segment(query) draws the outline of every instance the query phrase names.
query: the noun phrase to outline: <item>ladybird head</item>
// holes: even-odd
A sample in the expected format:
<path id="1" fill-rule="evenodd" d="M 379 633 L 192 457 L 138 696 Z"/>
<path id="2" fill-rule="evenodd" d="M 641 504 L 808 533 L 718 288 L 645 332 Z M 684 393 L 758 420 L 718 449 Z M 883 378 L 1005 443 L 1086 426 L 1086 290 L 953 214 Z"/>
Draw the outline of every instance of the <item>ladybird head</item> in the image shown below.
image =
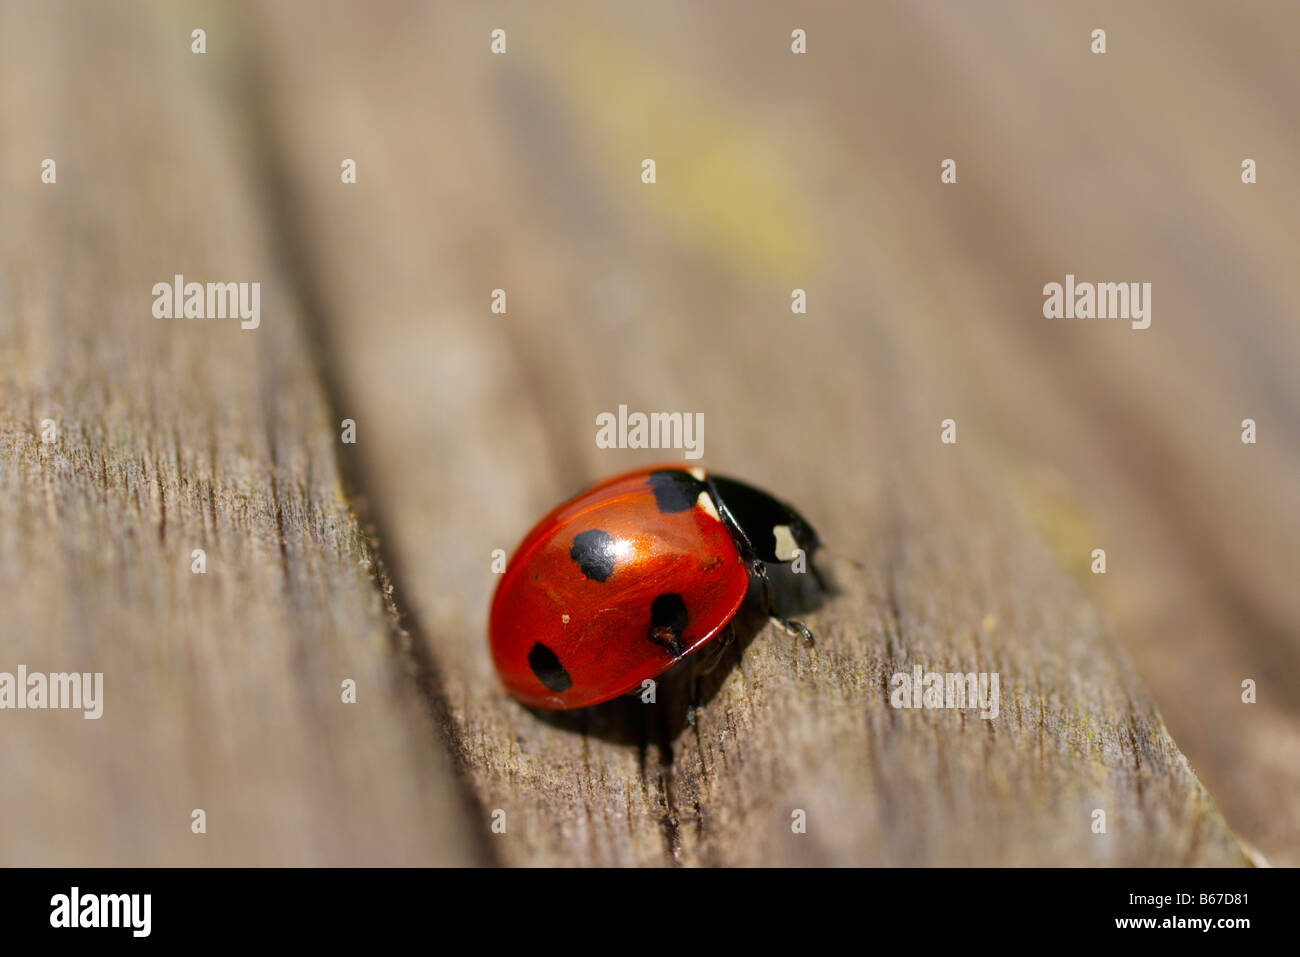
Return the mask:
<path id="1" fill-rule="evenodd" d="M 810 524 L 793 508 L 759 489 L 734 479 L 711 474 L 708 478 L 709 490 L 734 537 L 740 538 L 758 560 L 768 563 L 787 563 L 794 560 L 796 548 L 810 558 L 819 544 L 818 536 Z"/>

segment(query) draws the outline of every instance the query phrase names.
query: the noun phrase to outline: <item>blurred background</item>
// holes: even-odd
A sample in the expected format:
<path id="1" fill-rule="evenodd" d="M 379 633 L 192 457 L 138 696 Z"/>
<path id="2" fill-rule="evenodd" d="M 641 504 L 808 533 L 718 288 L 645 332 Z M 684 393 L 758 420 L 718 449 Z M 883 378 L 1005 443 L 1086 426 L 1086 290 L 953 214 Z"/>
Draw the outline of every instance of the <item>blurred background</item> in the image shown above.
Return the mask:
<path id="1" fill-rule="evenodd" d="M 510 550 L 539 514 L 593 478 L 648 459 L 594 447 L 595 415 L 630 408 L 705 413 L 705 463 L 777 491 L 799 504 L 829 541 L 871 538 L 881 489 L 938 469 L 939 421 L 957 420 L 961 454 L 996 485 L 1095 605 L 1232 829 L 1274 863 L 1300 864 L 1300 410 L 1297 264 L 1300 4 L 943 2 L 904 3 L 130 3 L 109 11 L 87 4 L 5 4 L 0 18 L 6 278 L 0 286 L 0 351 L 10 410 L 41 405 L 25 396 L 53 377 L 66 390 L 108 349 L 220 393 L 220 377 L 177 360 L 180 351 L 261 369 L 255 390 L 319 373 L 326 399 L 311 421 L 357 420 L 362 440 L 339 451 L 341 482 L 377 529 L 403 601 L 431 637 L 452 725 L 473 740 L 476 699 L 494 686 L 481 631 L 494 580 L 483 572 L 492 547 Z M 186 346 L 147 330 L 148 286 L 177 272 L 205 279 L 264 279 L 262 331 L 199 334 Z M 1152 324 L 1043 318 L 1043 286 L 1070 273 L 1082 280 L 1152 283 Z M 309 373 L 258 357 L 283 323 L 302 328 Z M 59 156 L 59 206 L 39 194 L 38 163 Z M 794 288 L 807 290 L 807 315 L 790 313 Z M 1089 573 L 1096 547 L 1107 550 L 1107 575 Z M 1242 419 L 1257 422 L 1258 444 L 1241 443 Z M 191 53 L 191 29 L 206 29 L 206 54 Z M 356 160 L 356 185 L 340 183 L 343 159 Z M 791 53 L 793 29 L 806 30 L 807 54 Z M 506 54 L 490 53 L 492 30 L 505 29 Z M 508 295 L 506 316 L 489 311 L 496 288 Z M 940 183 L 943 160 L 956 160 L 956 184 Z M 641 183 L 643 159 L 656 160 L 657 183 Z M 1244 159 L 1257 162 L 1258 183 L 1242 184 Z M 50 375 L 80 349 L 71 379 Z M 1242 704 L 1244 679 L 1258 683 L 1258 702 Z M 69 235 L 84 252 L 75 258 L 56 251 Z M 1107 53 L 1090 52 L 1096 28 L 1105 29 Z M 161 406 L 212 402 L 158 395 Z"/>

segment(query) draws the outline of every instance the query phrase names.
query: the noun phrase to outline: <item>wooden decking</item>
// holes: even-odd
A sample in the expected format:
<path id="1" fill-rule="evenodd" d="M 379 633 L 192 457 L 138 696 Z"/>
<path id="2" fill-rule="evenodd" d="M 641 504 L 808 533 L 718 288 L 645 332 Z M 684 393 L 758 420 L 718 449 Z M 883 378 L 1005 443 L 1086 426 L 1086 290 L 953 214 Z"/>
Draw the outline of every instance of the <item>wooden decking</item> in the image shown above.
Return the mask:
<path id="1" fill-rule="evenodd" d="M 1300 530 L 1296 156 L 1295 4 L 1147 4 L 1073 13 L 1022 2 L 987 9 L 856 3 L 796 12 L 777 4 L 576 6 L 328 3 L 202 6 L 5 3 L 0 17 L 0 670 L 103 672 L 105 712 L 0 711 L 0 862 L 8 864 L 1228 864 L 1300 862 Z M 729 654 L 692 726 L 680 692 L 542 719 L 501 694 L 485 647 L 493 549 L 510 550 L 541 512 L 592 479 L 666 455 L 596 448 L 595 415 L 618 408 L 704 412 L 706 463 L 796 501 L 840 557 L 826 560 L 837 593 L 800 592 L 819 643 L 807 650 L 770 626 Z M 1041 289 L 1065 277 L 1153 283 L 1153 323 L 1043 319 Z M 889 677 L 914 668 L 1000 675 L 1000 715 L 890 707 Z M 174 278 L 261 283 L 261 323 L 153 317 L 151 287 Z M 792 28 L 808 30 L 808 54 L 789 53 Z M 1109 53 L 1089 53 L 1092 28 L 1107 29 Z M 508 53 L 489 53 L 491 29 L 507 30 Z M 792 289 L 808 290 L 808 314 L 790 313 Z M 1242 158 L 1258 161 L 1259 183 L 1241 184 Z M 1106 549 L 1108 574 L 1091 575 L 1092 549 Z M 1245 417 L 1258 422 L 1259 444 L 1240 443 Z M 957 184 L 938 182 L 946 157 L 957 159 Z M 956 420 L 958 443 L 940 443 L 941 420 Z M 656 159 L 657 183 L 641 183 L 642 159 Z"/>

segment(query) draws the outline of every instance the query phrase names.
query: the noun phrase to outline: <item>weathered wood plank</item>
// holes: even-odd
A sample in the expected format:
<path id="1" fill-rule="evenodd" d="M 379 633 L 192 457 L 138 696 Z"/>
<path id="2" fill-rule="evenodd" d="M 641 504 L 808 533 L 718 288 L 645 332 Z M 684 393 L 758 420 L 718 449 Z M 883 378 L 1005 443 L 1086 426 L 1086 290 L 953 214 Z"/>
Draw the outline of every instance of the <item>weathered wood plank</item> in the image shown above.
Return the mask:
<path id="1" fill-rule="evenodd" d="M 484 811 L 506 810 L 508 827 L 495 846 L 506 863 L 1228 863 L 1246 860 L 1097 613 L 1032 533 L 1018 498 L 1026 447 L 1009 438 L 1025 399 L 1004 383 L 1038 382 L 1041 351 L 980 320 L 988 277 L 1025 254 L 1021 238 L 1001 231 L 951 263 L 912 206 L 934 189 L 938 162 L 871 135 L 873 108 L 921 118 L 907 146 L 941 150 L 916 81 L 854 76 L 854 40 L 919 55 L 887 59 L 912 80 L 954 40 L 893 10 L 817 21 L 839 68 L 785 59 L 787 18 L 681 8 L 669 21 L 635 7 L 580 19 L 513 6 L 487 16 L 459 9 L 408 10 L 400 31 L 383 18 L 359 22 L 345 5 L 313 5 L 311 18 L 283 6 L 251 24 L 273 117 L 260 131 L 283 164 L 286 221 L 309 251 L 318 330 L 361 438 L 355 452 L 398 589 L 438 671 L 452 745 Z M 797 501 L 838 549 L 863 563 L 835 568 L 843 591 L 807 616 L 821 640 L 807 651 L 768 628 L 731 661 L 696 728 L 682 726 L 680 696 L 649 707 L 632 702 L 544 722 L 499 693 L 484 645 L 492 549 L 509 549 L 542 510 L 589 479 L 647 459 L 594 448 L 594 415 L 619 406 L 705 412 L 707 464 L 752 479 Z M 996 722 L 954 712 L 896 711 L 888 705 L 888 678 L 919 664 L 927 670 L 999 673 L 1003 698 Z M 974 167 L 997 168 L 1001 136 L 967 134 Z M 1017 300 L 1030 324 L 1056 264 Z M 962 423 L 957 447 L 939 445 L 939 421 L 951 415 Z M 509 56 L 488 56 L 488 29 L 509 28 Z M 809 316 L 790 316 L 793 287 L 813 290 Z M 1099 456 L 1114 458 L 1101 422 L 1085 434 Z M 972 70 L 991 56 L 984 42 L 957 50 Z M 1007 355 L 981 367 L 985 326 Z M 508 289 L 508 316 L 489 314 L 489 292 Z M 339 183 L 341 158 L 358 159 L 358 185 Z M 640 184 L 640 161 L 658 159 L 659 183 Z M 960 309 L 942 277 L 974 290 Z M 808 812 L 808 834 L 791 834 L 793 809 Z M 1109 834 L 1091 832 L 1093 810 L 1107 811 Z M 1095 466 L 1079 453 L 1074 476 Z"/>
<path id="2" fill-rule="evenodd" d="M 485 859 L 477 816 L 470 818 L 425 703 L 401 664 L 399 628 L 374 573 L 375 553 L 344 499 L 337 463 L 338 435 L 305 337 L 300 300 L 267 238 L 265 212 L 251 188 L 241 127 L 225 96 L 232 59 L 219 8 L 181 26 L 145 3 L 127 8 L 35 3 L 0 8 L 0 122 L 6 145 L 0 179 L 0 559 L 0 670 L 103 672 L 103 714 L 95 721 L 74 712 L 0 712 L 0 857 L 5 864 L 215 864 L 468 863 Z M 179 272 L 196 281 L 259 281 L 262 291 L 260 328 L 243 332 L 236 321 L 153 318 L 151 287 Z M 191 27 L 208 27 L 209 54 L 190 53 Z M 39 181 L 45 156 L 57 161 L 57 183 Z M 341 684 L 350 677 L 358 685 L 355 705 L 341 702 Z M 192 574 L 192 549 L 206 550 L 206 574 Z M 206 811 L 206 835 L 190 831 L 195 808 Z M 41 441 L 46 418 L 57 424 L 57 440 Z"/>
<path id="3" fill-rule="evenodd" d="M 802 102 L 819 102 L 855 89 L 886 89 L 886 78 L 910 78 L 900 89 L 945 91 L 871 97 L 872 124 L 844 124 L 845 142 L 859 155 L 884 154 L 882 168 L 905 181 L 885 199 L 878 227 L 905 238 L 910 287 L 931 286 L 934 308 L 908 314 L 936 358 L 947 359 L 953 413 L 976 427 L 967 433 L 994 454 L 1013 494 L 1111 620 L 1184 751 L 1236 829 L 1278 863 L 1300 862 L 1300 597 L 1288 583 L 1300 561 L 1300 502 L 1293 479 L 1300 462 L 1294 358 L 1300 351 L 1300 294 L 1294 283 L 1297 153 L 1290 115 L 1297 68 L 1277 44 L 1300 26 L 1294 3 L 1253 3 L 1237 17 L 1214 3 L 1123 5 L 1089 15 L 1030 3 L 1006 3 L 977 18 L 968 7 L 910 8 L 821 24 L 834 71 L 806 75 Z M 1152 281 L 1155 306 L 1151 329 L 1136 333 L 1122 323 L 1042 321 L 1039 289 L 1071 272 L 1083 279 Z M 969 171 L 958 193 L 930 189 L 930 170 L 908 170 L 912 156 L 961 154 Z M 1108 30 L 1111 52 L 1098 58 L 1078 39 L 1100 25 Z M 1239 442 L 1242 418 L 1268 424 L 1269 436 L 1254 447 Z M 1245 156 L 1272 171 L 1254 187 L 1240 183 Z M 1106 547 L 1111 567 L 1105 577 L 1089 574 L 1091 550 Z M 1241 683 L 1248 677 L 1258 683 L 1258 704 L 1243 704 Z"/>

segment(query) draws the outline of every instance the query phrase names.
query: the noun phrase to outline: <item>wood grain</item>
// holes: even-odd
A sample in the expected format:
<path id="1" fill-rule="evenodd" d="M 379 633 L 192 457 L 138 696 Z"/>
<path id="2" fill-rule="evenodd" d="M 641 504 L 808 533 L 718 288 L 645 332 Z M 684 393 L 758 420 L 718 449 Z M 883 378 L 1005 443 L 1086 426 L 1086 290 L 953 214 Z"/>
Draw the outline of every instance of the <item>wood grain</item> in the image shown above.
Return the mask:
<path id="1" fill-rule="evenodd" d="M 189 53 L 189 35 L 141 8 L 120 19 L 97 7 L 29 5 L 0 11 L 0 124 L 9 132 L 0 205 L 5 210 L 0 305 L 0 557 L 4 670 L 103 672 L 104 705 L 98 721 L 67 711 L 6 711 L 0 719 L 0 859 L 6 864 L 222 864 L 471 863 L 485 858 L 428 710 L 396 651 L 400 631 L 375 571 L 375 553 L 344 499 L 336 462 L 338 436 L 305 341 L 299 304 L 269 246 L 228 108 L 207 71 L 214 61 Z M 162 320 L 151 316 L 152 285 L 179 272 L 199 281 L 258 280 L 264 289 L 262 326 L 248 332 L 225 320 Z M 40 161 L 57 160 L 57 183 L 40 183 Z M 207 574 L 190 572 L 195 548 L 207 551 Z M 357 704 L 341 702 L 343 680 L 357 682 Z M 58 423 L 58 441 L 41 442 L 44 419 Z M 195 808 L 206 811 L 206 834 L 190 831 Z"/>
<path id="2" fill-rule="evenodd" d="M 791 12 L 780 5 L 379 5 L 372 15 L 332 2 L 229 7 L 9 5 L 0 15 L 0 126 L 13 134 L 0 179 L 0 263 L 0 552 L 6 667 L 105 672 L 105 718 L 34 712 L 0 714 L 0 821 L 0 862 L 10 863 L 881 864 L 1237 864 L 1298 859 L 1300 607 L 1286 577 L 1296 561 L 1294 322 L 1295 131 L 1288 117 L 1294 8 L 1262 3 L 1232 17 L 1207 4 L 1070 8 L 852 5 Z M 705 463 L 795 501 L 829 542 L 830 595 L 797 577 L 781 587 L 819 636 L 811 650 L 755 619 L 708 683 L 698 723 L 686 722 L 685 674 L 670 675 L 653 706 L 631 699 L 565 716 L 532 714 L 501 694 L 485 647 L 493 549 L 510 550 L 543 511 L 598 476 L 673 455 L 597 449 L 595 415 L 618 408 L 705 413 Z M 1040 288 L 1068 272 L 1156 284 L 1152 330 L 1044 321 Z M 152 318 L 149 289 L 178 272 L 199 280 L 261 280 L 263 326 Z M 1000 714 L 890 707 L 890 676 L 915 668 L 1000 675 Z M 1256 153 L 1268 178 L 1243 188 L 1239 160 Z M 1086 52 L 1097 17 L 1111 34 L 1105 59 Z M 1250 414 L 1268 440 L 1242 447 L 1237 423 Z M 938 185 L 939 160 L 958 157 L 959 185 Z M 791 27 L 809 30 L 809 56 L 788 54 Z M 1111 572 L 1088 575 L 1091 548 L 1107 547 Z M 509 54 L 488 53 L 489 30 L 508 29 Z M 58 185 L 38 181 L 43 157 L 59 159 Z M 808 289 L 809 314 L 790 314 L 791 289 Z M 1242 678 L 1259 681 L 1260 704 L 1240 703 Z M 208 834 L 189 833 L 193 807 L 208 810 Z M 189 30 L 202 26 L 210 51 L 190 54 Z M 358 704 L 340 703 L 343 678 L 358 680 Z M 938 441 L 944 418 L 958 421 L 957 445 Z M 508 314 L 488 311 L 495 288 L 508 290 Z M 341 419 L 356 420 L 358 444 L 340 443 Z M 658 183 L 640 183 L 643 158 L 657 159 Z M 340 183 L 342 159 L 357 160 L 358 183 Z M 44 418 L 60 423 L 57 443 L 39 441 Z M 192 575 L 190 550 L 202 547 L 209 572 Z"/>
<path id="3" fill-rule="evenodd" d="M 1095 611 L 1038 543 L 1025 507 L 1008 491 L 1005 456 L 978 422 L 979 440 L 940 446 L 939 419 L 978 408 L 951 376 L 962 365 L 940 334 L 949 321 L 923 270 L 902 260 L 894 186 L 854 174 L 847 142 L 829 138 L 797 151 L 738 94 L 774 61 L 736 59 L 725 91 L 706 67 L 670 74 L 662 64 L 714 62 L 700 46 L 720 35 L 703 21 L 679 35 L 631 14 L 584 17 L 581 30 L 513 7 L 512 53 L 496 61 L 463 40 L 500 24 L 468 14 L 412 17 L 400 38 L 384 23 L 361 26 L 329 7 L 308 25 L 289 13 L 258 28 L 275 121 L 264 130 L 287 166 L 288 221 L 311 237 L 320 326 L 342 389 L 366 436 L 357 449 L 404 601 L 426 637 L 447 699 L 451 742 L 485 812 L 506 810 L 509 828 L 494 841 L 506 863 L 1240 863 L 1245 859 Z M 651 709 L 629 702 L 558 720 L 542 720 L 500 696 L 483 647 L 492 549 L 510 549 L 540 512 L 590 479 L 648 459 L 594 448 L 594 415 L 618 407 L 705 411 L 709 465 L 747 476 L 801 503 L 829 540 L 868 569 L 838 566 L 842 592 L 808 616 L 822 640 L 808 653 L 768 628 L 732 661 L 697 728 L 684 725 L 680 699 Z M 999 672 L 1006 683 L 1002 720 L 990 724 L 963 714 L 892 711 L 884 689 L 890 674 L 912 668 Z M 789 289 L 813 285 L 817 302 L 807 319 L 790 318 Z M 365 156 L 356 190 L 339 186 L 336 157 Z M 637 176 L 642 156 L 658 156 L 661 180 L 651 194 Z M 489 292 L 503 286 L 511 296 L 506 318 L 489 314 Z M 1110 815 L 1111 834 L 1097 837 L 1087 825 L 1097 807 Z M 793 809 L 809 813 L 809 834 L 791 834 Z M 402 122 L 376 120 L 376 103 Z"/>

